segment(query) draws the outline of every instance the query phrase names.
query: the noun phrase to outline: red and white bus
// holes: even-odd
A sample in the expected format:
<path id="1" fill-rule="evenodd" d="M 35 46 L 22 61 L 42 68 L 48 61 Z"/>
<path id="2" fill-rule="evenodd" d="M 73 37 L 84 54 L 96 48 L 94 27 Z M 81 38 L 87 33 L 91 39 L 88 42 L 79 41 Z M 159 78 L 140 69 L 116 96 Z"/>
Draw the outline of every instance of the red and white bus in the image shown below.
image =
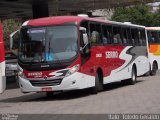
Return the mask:
<path id="1" fill-rule="evenodd" d="M 150 73 L 151 75 L 155 75 L 158 69 L 160 69 L 160 27 L 146 27 L 148 37 L 149 51 L 149 57 L 151 69 Z"/>
<path id="2" fill-rule="evenodd" d="M 19 82 L 20 87 L 23 92 L 46 92 L 48 96 L 54 91 L 60 91 L 80 89 L 88 88 L 92 88 L 93 92 L 96 93 L 103 89 L 103 85 L 109 83 L 117 81 L 128 80 L 128 83 L 135 84 L 137 76 L 143 75 L 149 71 L 149 62 L 147 53 L 146 36 L 145 27 L 143 26 L 122 23 L 110 21 L 105 21 L 86 17 L 72 16 L 60 16 L 58 17 L 53 17 L 43 18 L 26 21 L 22 26 L 20 33 L 21 38 L 19 43 L 18 56 Z"/>
<path id="3" fill-rule="evenodd" d="M 6 86 L 5 71 L 5 56 L 4 43 L 3 38 L 2 25 L 0 21 L 0 93 L 3 93 L 4 89 L 5 91 Z"/>

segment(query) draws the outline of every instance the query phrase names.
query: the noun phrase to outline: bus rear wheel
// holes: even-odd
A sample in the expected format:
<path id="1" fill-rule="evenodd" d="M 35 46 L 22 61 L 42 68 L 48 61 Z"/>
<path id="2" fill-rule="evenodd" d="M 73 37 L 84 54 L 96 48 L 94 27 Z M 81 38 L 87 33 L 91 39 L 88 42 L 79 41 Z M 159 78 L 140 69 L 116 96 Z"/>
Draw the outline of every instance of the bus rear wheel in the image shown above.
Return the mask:
<path id="1" fill-rule="evenodd" d="M 136 69 L 134 66 L 132 69 L 131 77 L 128 81 L 128 82 L 130 85 L 134 85 L 135 84 L 137 80 L 137 76 Z"/>
<path id="2" fill-rule="evenodd" d="M 103 90 L 103 81 L 100 81 L 100 79 L 101 79 L 99 74 L 97 72 L 96 74 L 95 81 L 95 85 L 92 89 L 92 93 L 95 94 L 99 93 L 98 92 Z"/>
<path id="3" fill-rule="evenodd" d="M 157 66 L 155 62 L 154 62 L 152 66 L 152 71 L 151 69 L 150 75 L 154 76 L 155 74 L 156 76 L 157 70 Z"/>

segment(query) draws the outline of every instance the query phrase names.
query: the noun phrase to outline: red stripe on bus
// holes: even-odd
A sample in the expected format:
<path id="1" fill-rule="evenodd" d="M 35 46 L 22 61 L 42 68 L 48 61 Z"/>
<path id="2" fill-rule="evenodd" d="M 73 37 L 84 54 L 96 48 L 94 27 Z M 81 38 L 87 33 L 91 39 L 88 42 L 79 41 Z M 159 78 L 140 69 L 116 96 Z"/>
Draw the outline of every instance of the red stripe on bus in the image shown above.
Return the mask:
<path id="1" fill-rule="evenodd" d="M 5 60 L 4 47 L 3 37 L 2 26 L 0 22 L 0 62 L 3 62 Z"/>

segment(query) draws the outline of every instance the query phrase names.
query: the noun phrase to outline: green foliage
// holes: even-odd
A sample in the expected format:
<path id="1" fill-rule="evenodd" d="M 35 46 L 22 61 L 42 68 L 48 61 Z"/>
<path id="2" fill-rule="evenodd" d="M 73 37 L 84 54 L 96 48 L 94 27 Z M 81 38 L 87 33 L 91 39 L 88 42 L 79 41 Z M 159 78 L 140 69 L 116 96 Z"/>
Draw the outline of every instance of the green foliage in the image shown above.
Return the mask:
<path id="1" fill-rule="evenodd" d="M 21 23 L 22 23 L 20 19 L 7 19 L 2 21 L 3 29 L 3 33 L 5 45 L 5 48 L 6 50 L 9 49 L 9 36 L 10 34 L 18 29 L 20 29 Z"/>
<path id="2" fill-rule="evenodd" d="M 150 7 L 145 5 L 139 5 L 135 6 L 126 8 L 117 8 L 114 13 L 112 17 L 113 22 L 114 21 L 125 22 L 130 22 L 136 24 L 147 26 L 159 26 L 160 24 L 160 9 L 158 12 L 154 13 L 150 12 Z"/>
<path id="3" fill-rule="evenodd" d="M 153 21 L 154 21 L 153 26 L 160 26 L 160 8 L 159 6 L 159 10 L 155 13 Z"/>

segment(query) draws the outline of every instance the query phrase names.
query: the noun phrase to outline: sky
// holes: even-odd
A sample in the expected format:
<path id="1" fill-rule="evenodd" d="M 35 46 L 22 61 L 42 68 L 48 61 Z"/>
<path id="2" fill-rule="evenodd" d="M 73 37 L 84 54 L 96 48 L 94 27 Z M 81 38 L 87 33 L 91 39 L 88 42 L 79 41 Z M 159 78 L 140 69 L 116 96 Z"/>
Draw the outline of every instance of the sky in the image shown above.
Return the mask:
<path id="1" fill-rule="evenodd" d="M 148 4 L 156 7 L 160 5 L 160 2 L 155 2 L 154 3 L 150 3 Z"/>

